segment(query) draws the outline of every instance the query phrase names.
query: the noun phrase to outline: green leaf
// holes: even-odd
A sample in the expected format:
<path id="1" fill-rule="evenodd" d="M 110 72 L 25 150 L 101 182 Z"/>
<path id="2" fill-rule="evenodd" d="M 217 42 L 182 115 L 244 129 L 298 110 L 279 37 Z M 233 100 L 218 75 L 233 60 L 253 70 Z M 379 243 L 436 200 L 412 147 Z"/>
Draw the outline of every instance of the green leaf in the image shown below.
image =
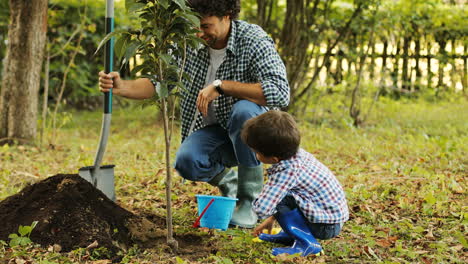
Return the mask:
<path id="1" fill-rule="evenodd" d="M 458 231 L 455 235 L 460 242 L 463 246 L 463 247 L 468 248 L 468 243 L 466 239 L 463 234 L 462 234 L 459 232 Z"/>
<path id="2" fill-rule="evenodd" d="M 134 0 L 126 0 L 125 5 L 125 9 L 126 7 L 127 12 L 132 13 L 138 11 L 142 9 L 147 5 L 143 3 L 135 3 Z"/>
<path id="3" fill-rule="evenodd" d="M 172 58 L 172 56 L 168 54 L 158 54 L 160 59 L 162 59 L 166 65 L 167 65 L 171 64 Z"/>
<path id="4" fill-rule="evenodd" d="M 169 92 L 168 88 L 167 83 L 163 82 L 162 83 L 158 82 L 156 86 L 156 91 L 160 99 L 161 98 L 166 98 L 168 96 Z"/>
<path id="5" fill-rule="evenodd" d="M 121 34 L 125 32 L 124 30 L 119 30 L 112 32 L 106 35 L 101 41 L 98 46 L 98 47 L 95 52 L 94 55 L 98 54 L 97 53 L 102 47 L 108 41 L 112 38 Z"/>
<path id="6" fill-rule="evenodd" d="M 431 193 L 426 194 L 426 197 L 425 195 L 424 199 L 429 205 L 434 205 L 436 202 L 437 201 L 433 195 L 432 191 Z"/>
<path id="7" fill-rule="evenodd" d="M 10 240 L 9 244 L 11 248 L 12 247 L 19 245 L 19 242 L 17 238 Z"/>
<path id="8" fill-rule="evenodd" d="M 39 221 L 33 221 L 31 225 L 31 233 L 33 229 L 37 226 L 38 222 Z"/>
<path id="9" fill-rule="evenodd" d="M 20 225 L 18 231 L 21 236 L 25 236 L 29 234 L 32 230 L 30 226 L 24 226 Z"/>
<path id="10" fill-rule="evenodd" d="M 183 13 L 182 16 L 187 19 L 192 23 L 192 26 L 199 27 L 200 25 L 200 21 L 198 17 L 194 15 L 186 13 Z"/>
<path id="11" fill-rule="evenodd" d="M 127 47 L 126 49 L 125 56 L 124 58 L 128 61 L 131 57 L 135 56 L 135 55 L 137 51 L 141 46 L 140 42 L 138 41 L 131 41 Z"/>
<path id="12" fill-rule="evenodd" d="M 27 237 L 21 237 L 17 238 L 18 240 L 19 245 L 20 245 L 24 246 L 29 244 L 33 242 Z"/>
<path id="13" fill-rule="evenodd" d="M 180 8 L 184 9 L 186 8 L 185 1 L 186 0 L 173 0 L 173 2 L 175 2 Z"/>
<path id="14" fill-rule="evenodd" d="M 14 239 L 20 237 L 16 234 L 11 234 L 8 236 L 10 239 Z"/>
<path id="15" fill-rule="evenodd" d="M 177 255 L 176 258 L 177 264 L 183 264 L 187 262 L 185 261 L 179 257 Z"/>
<path id="16" fill-rule="evenodd" d="M 120 61 L 125 53 L 128 43 L 130 40 L 131 36 L 129 35 L 123 35 L 117 39 L 115 45 L 115 53 L 118 60 Z"/>
<path id="17" fill-rule="evenodd" d="M 159 0 L 159 3 L 164 9 L 168 9 L 169 5 L 169 4 L 168 0 Z"/>

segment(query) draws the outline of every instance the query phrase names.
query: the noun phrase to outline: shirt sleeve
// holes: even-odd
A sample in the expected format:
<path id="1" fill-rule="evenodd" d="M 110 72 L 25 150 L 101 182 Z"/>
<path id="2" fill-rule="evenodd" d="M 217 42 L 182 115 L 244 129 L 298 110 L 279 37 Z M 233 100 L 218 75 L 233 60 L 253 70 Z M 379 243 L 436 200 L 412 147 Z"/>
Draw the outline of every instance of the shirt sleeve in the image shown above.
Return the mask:
<path id="1" fill-rule="evenodd" d="M 252 45 L 254 54 L 253 57 L 253 73 L 262 85 L 262 88 L 266 101 L 268 107 L 285 107 L 289 104 L 290 98 L 290 90 L 287 78 L 285 66 L 274 46 L 273 40 L 269 37 L 264 37 L 259 40 L 259 43 Z"/>
<path id="2" fill-rule="evenodd" d="M 270 176 L 270 177 L 264 186 L 258 198 L 254 201 L 253 206 L 255 211 L 259 218 L 263 219 L 268 217 L 276 213 L 276 207 L 284 198 L 293 187 L 297 185 L 297 179 L 294 174 L 292 170 L 284 170 Z"/>

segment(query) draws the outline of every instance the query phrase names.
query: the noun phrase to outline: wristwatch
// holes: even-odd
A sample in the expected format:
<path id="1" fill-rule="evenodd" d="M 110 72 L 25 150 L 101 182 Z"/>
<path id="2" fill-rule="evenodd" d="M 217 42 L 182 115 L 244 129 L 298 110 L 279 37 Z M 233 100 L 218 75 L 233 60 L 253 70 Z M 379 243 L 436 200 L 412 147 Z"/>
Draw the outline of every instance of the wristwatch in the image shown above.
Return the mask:
<path id="1" fill-rule="evenodd" d="M 225 94 L 223 93 L 225 92 L 221 89 L 222 81 L 218 79 L 217 79 L 213 81 L 213 84 L 217 92 L 221 95 Z"/>

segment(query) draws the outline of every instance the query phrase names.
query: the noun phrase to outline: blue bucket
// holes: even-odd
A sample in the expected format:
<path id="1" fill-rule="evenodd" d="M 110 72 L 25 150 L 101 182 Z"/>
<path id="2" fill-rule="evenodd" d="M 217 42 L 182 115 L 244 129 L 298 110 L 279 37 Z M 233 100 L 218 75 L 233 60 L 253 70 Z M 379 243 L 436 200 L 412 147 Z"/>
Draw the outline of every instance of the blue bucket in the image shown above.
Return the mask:
<path id="1" fill-rule="evenodd" d="M 209 207 L 205 213 L 200 220 L 200 226 L 212 229 L 216 229 L 227 230 L 230 221 L 238 199 L 226 197 L 219 196 L 201 195 L 196 195 L 197 199 L 198 207 L 198 215 L 200 215 L 205 208 L 212 199 L 214 199 L 214 201 Z"/>

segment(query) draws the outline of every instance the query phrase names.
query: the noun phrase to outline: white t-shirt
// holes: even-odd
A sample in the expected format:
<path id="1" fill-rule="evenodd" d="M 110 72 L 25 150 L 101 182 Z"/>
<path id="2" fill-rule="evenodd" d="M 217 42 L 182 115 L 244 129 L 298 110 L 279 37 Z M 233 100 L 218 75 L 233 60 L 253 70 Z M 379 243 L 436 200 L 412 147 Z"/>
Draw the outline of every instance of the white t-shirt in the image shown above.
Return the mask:
<path id="1" fill-rule="evenodd" d="M 209 65 L 205 81 L 205 87 L 213 82 L 216 78 L 216 73 L 218 69 L 224 60 L 226 53 L 226 48 L 220 49 L 213 49 L 209 47 L 210 61 L 210 65 Z M 213 104 L 214 101 L 209 104 L 207 116 L 202 118 L 206 126 L 207 125 L 217 124 L 218 122 L 215 115 L 215 108 L 216 108 L 215 104 Z"/>

